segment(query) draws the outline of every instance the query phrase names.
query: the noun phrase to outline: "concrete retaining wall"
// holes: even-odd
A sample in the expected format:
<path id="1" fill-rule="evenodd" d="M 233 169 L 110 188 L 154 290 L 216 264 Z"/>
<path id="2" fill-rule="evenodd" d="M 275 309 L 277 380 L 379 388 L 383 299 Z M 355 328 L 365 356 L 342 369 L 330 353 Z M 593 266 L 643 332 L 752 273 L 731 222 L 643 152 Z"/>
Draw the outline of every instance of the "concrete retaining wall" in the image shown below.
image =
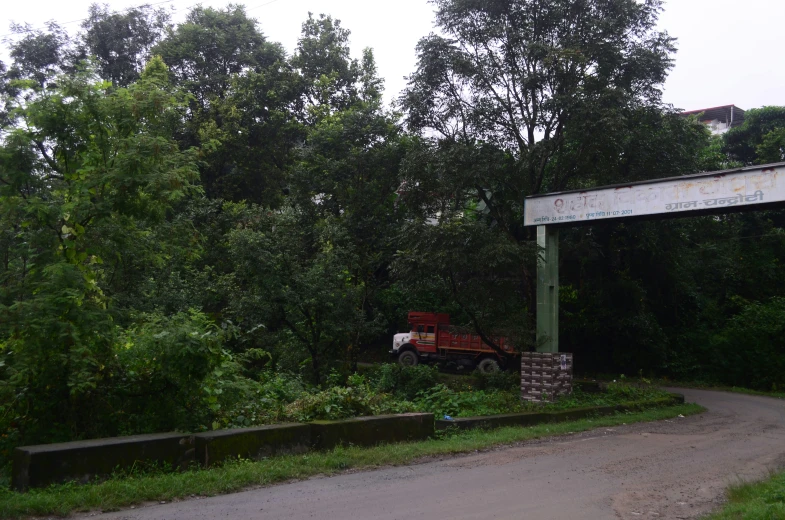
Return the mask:
<path id="1" fill-rule="evenodd" d="M 311 428 L 309 424 L 280 424 L 238 429 L 220 430 L 195 435 L 196 454 L 198 462 L 204 467 L 208 467 L 217 463 L 230 459 L 243 458 L 257 460 L 273 455 L 282 454 L 303 453 L 309 450 L 311 446 Z"/>
<path id="2" fill-rule="evenodd" d="M 19 447 L 14 451 L 13 458 L 12 488 L 22 491 L 34 487 L 44 487 L 51 484 L 69 481 L 86 482 L 97 476 L 109 475 L 118 468 L 129 469 L 139 462 L 162 464 L 172 468 L 184 468 L 195 459 L 194 440 L 192 435 L 180 433 L 163 433 L 42 445 Z"/>
<path id="3" fill-rule="evenodd" d="M 543 423 L 549 421 L 549 413 L 528 412 L 530 413 L 520 413 L 462 418 L 455 418 L 451 420 L 445 420 L 441 419 L 436 421 L 436 429 L 445 429 L 451 427 L 456 427 L 460 429 L 489 429 L 510 426 L 530 426 Z"/>
<path id="4" fill-rule="evenodd" d="M 434 434 L 434 415 L 429 413 L 411 413 L 407 414 L 361 417 L 337 421 L 315 421 L 310 423 L 312 430 L 312 442 L 317 449 L 330 449 L 341 444 L 348 444 L 361 446 L 426 439 Z"/>
<path id="5" fill-rule="evenodd" d="M 13 458 L 12 488 L 20 491 L 68 481 L 86 482 L 96 477 L 109 475 L 117 469 L 129 469 L 139 462 L 161 464 L 173 468 L 184 468 L 195 461 L 206 467 L 228 459 L 239 457 L 255 459 L 282 453 L 303 453 L 311 448 L 330 449 L 343 443 L 361 446 L 427 439 L 434 434 L 434 426 L 439 429 L 454 427 L 465 429 L 510 426 L 528 426 L 549 422 L 557 422 L 611 414 L 620 411 L 630 411 L 682 403 L 685 397 L 679 393 L 655 402 L 628 403 L 623 405 L 577 409 L 557 412 L 511 414 L 434 421 L 434 414 L 424 413 L 361 417 L 338 421 L 317 421 L 307 424 L 290 424 L 208 432 L 193 435 L 178 433 L 155 434 L 22 447 L 16 448 Z"/>
<path id="6" fill-rule="evenodd" d="M 194 460 L 206 468 L 225 460 L 240 457 L 257 460 L 272 455 L 290 453 L 304 453 L 312 448 L 329 449 L 341 444 L 365 445 L 426 439 L 434 434 L 434 414 L 413 413 L 397 415 L 362 417 L 338 421 L 317 421 L 313 423 L 273 425 L 231 430 L 223 430 L 194 434 L 171 433 L 123 437 L 24 447 L 16 448 L 13 459 L 12 488 L 20 491 L 68 481 L 87 482 L 94 478 L 107 476 L 117 469 L 128 469 L 139 463 L 164 464 L 172 468 L 185 467 Z"/>
<path id="7" fill-rule="evenodd" d="M 534 412 L 462 418 L 457 418 L 450 420 L 436 420 L 436 429 L 440 430 L 455 427 L 461 429 L 469 429 L 482 428 L 487 429 L 508 426 L 532 426 L 537 424 L 561 422 L 584 419 L 594 417 L 611 415 L 618 412 L 636 411 L 685 403 L 683 394 L 671 393 L 669 397 L 652 401 L 632 402 L 621 405 L 589 407 L 553 412 Z"/>

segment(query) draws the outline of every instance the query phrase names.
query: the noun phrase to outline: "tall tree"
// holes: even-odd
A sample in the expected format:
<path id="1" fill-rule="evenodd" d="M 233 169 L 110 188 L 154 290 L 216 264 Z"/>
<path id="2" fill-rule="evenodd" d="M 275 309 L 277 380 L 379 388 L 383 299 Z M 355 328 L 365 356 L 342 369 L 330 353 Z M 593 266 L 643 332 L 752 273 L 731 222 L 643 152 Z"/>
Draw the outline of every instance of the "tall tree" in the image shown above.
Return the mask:
<path id="1" fill-rule="evenodd" d="M 352 256 L 347 267 L 351 283 L 359 292 L 359 298 L 355 303 L 358 313 L 370 321 L 380 317 L 377 302 L 378 291 L 389 282 L 388 266 L 398 247 L 398 239 L 404 215 L 400 206 L 396 204 L 396 191 L 400 184 L 400 164 L 413 140 L 400 129 L 396 115 L 385 111 L 381 102 L 381 91 L 376 91 L 364 97 L 354 96 L 349 106 L 331 111 L 324 108 L 312 112 L 321 114 L 318 120 L 307 130 L 306 137 L 288 177 L 290 181 L 290 197 L 298 206 L 320 220 L 335 221 L 347 235 Z M 349 357 L 354 360 L 357 352 L 366 338 L 362 337 L 363 329 L 358 329 L 350 344 Z M 359 91 L 363 85 L 354 85 Z"/>
<path id="2" fill-rule="evenodd" d="M 19 409 L 29 414 L 27 426 L 42 434 L 57 428 L 71 429 L 70 433 L 93 431 L 92 408 L 105 405 L 95 391 L 112 375 L 116 309 L 112 308 L 113 278 L 127 266 L 127 253 L 146 254 L 146 262 L 156 262 L 157 247 L 148 248 L 144 238 L 176 201 L 199 190 L 193 183 L 197 175 L 195 151 L 181 151 L 172 137 L 172 124 L 181 121 L 180 102 L 168 83 L 168 71 L 161 60 L 152 60 L 138 83 L 127 89 L 112 89 L 89 71 L 57 78 L 57 87 L 42 89 L 31 79 L 19 85 L 37 91 L 35 96 L 20 95 L 12 101 L 12 123 L 2 129 L 6 136 L 0 148 L 0 219 L 2 223 L 0 279 L 0 348 Z"/>
<path id="3" fill-rule="evenodd" d="M 515 160 L 515 174 L 507 180 L 510 194 L 495 193 L 495 206 L 511 195 L 519 205 L 522 195 L 565 189 L 580 172 L 570 164 L 592 152 L 592 142 L 584 142 L 577 136 L 616 134 L 628 111 L 640 106 L 659 105 L 660 87 L 672 63 L 673 38 L 655 29 L 662 1 L 608 0 L 490 0 L 435 0 L 437 33 L 422 39 L 417 46 L 418 64 L 400 101 L 407 112 L 407 122 L 412 128 L 425 130 L 450 141 L 466 143 L 485 141 L 511 153 Z M 487 186 L 477 188 L 479 197 Z"/>
<path id="4" fill-rule="evenodd" d="M 234 200 L 248 199 L 256 202 L 273 203 L 282 191 L 281 173 L 288 162 L 287 152 L 292 146 L 287 140 L 290 104 L 297 95 L 291 93 L 284 52 L 281 46 L 267 41 L 254 20 L 248 17 L 243 6 L 232 4 L 223 9 L 196 7 L 189 12 L 185 21 L 169 31 L 168 36 L 154 48 L 153 52 L 161 56 L 170 68 L 175 83 L 193 95 L 181 140 L 186 146 L 199 145 L 206 151 L 202 168 L 202 179 L 208 197 Z M 253 149 L 254 145 L 262 145 L 258 151 Z"/>
<path id="5" fill-rule="evenodd" d="M 287 185 L 286 173 L 293 163 L 296 149 L 304 140 L 305 128 L 301 116 L 303 106 L 301 77 L 284 61 L 279 61 L 261 71 L 249 71 L 233 77 L 231 90 L 224 99 L 213 99 L 209 111 L 204 111 L 191 124 L 198 124 L 198 140 L 212 144 L 205 147 L 203 177 L 209 197 L 238 201 L 243 200 L 273 206 L 280 204 Z"/>
<path id="6" fill-rule="evenodd" d="M 140 74 L 152 56 L 151 50 L 162 38 L 170 25 L 170 16 L 165 9 L 155 9 L 150 6 L 142 6 L 119 12 L 110 11 L 108 4 L 92 4 L 89 9 L 88 16 L 82 23 L 81 43 L 85 48 L 84 53 L 96 58 L 100 76 L 118 86 L 127 86 L 139 79 Z"/>
<path id="7" fill-rule="evenodd" d="M 63 28 L 54 22 L 48 22 L 45 30 L 34 30 L 28 25 L 12 25 L 12 31 L 22 36 L 10 45 L 10 55 L 12 62 L 7 72 L 7 78 L 11 80 L 28 79 L 34 80 L 39 86 L 43 86 L 58 74 L 68 71 L 72 71 L 79 56 L 74 52 L 72 39 Z"/>
<path id="8" fill-rule="evenodd" d="M 273 351 L 281 364 L 293 370 L 303 362 L 310 368 L 309 375 L 315 384 L 322 383 L 330 368 L 339 364 L 345 346 L 357 340 L 357 335 L 367 335 L 373 328 L 357 304 L 364 292 L 362 285 L 353 283 L 350 271 L 354 253 L 351 242 L 343 227 L 335 218 L 314 220 L 313 216 L 298 208 L 289 206 L 275 211 L 266 211 L 258 207 L 248 207 L 246 223 L 229 234 L 231 255 L 241 290 L 232 303 L 232 312 L 246 329 L 263 330 L 268 343 L 265 347 Z M 244 210 L 230 205 L 229 210 Z"/>
<path id="9" fill-rule="evenodd" d="M 244 7 L 230 3 L 224 10 L 196 7 L 189 12 L 185 21 L 170 31 L 166 38 L 154 48 L 153 53 L 161 56 L 169 67 L 176 83 L 191 92 L 196 98 L 199 108 L 207 109 L 213 99 L 225 97 L 231 86 L 232 77 L 248 70 L 261 70 L 283 58 L 284 53 L 280 45 L 268 42 L 258 28 L 255 20 L 247 16 Z"/>
<path id="10" fill-rule="evenodd" d="M 358 95 L 358 81 L 361 76 L 370 74 L 375 77 L 375 66 L 371 55 L 365 57 L 363 68 L 358 60 L 351 58 L 349 42 L 350 31 L 342 27 L 340 21 L 323 14 L 316 18 L 310 12 L 308 19 L 302 26 L 302 34 L 291 62 L 300 73 L 306 86 L 304 92 L 311 105 L 330 107 L 338 109 L 347 107 Z"/>
<path id="11" fill-rule="evenodd" d="M 745 119 L 742 125 L 731 129 L 723 135 L 724 143 L 723 149 L 732 160 L 739 161 L 746 165 L 771 163 L 785 161 L 785 106 L 767 106 L 762 108 L 749 110 L 745 114 Z"/>

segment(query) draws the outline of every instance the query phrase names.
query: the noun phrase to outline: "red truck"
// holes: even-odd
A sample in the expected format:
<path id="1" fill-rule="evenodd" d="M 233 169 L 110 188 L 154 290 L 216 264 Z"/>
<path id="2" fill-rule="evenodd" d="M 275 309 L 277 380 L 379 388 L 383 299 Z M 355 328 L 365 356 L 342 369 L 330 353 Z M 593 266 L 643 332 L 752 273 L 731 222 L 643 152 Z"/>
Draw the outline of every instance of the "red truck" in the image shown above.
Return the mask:
<path id="1" fill-rule="evenodd" d="M 421 362 L 455 362 L 461 365 L 475 367 L 482 372 L 493 372 L 505 367 L 505 359 L 483 341 L 479 335 L 466 333 L 454 333 L 449 331 L 450 319 L 449 314 L 418 312 L 409 312 L 408 319 L 410 332 L 395 334 L 393 342 L 393 347 L 390 352 L 402 365 L 413 366 Z M 511 341 L 503 337 L 493 336 L 491 340 L 511 357 L 516 355 Z"/>

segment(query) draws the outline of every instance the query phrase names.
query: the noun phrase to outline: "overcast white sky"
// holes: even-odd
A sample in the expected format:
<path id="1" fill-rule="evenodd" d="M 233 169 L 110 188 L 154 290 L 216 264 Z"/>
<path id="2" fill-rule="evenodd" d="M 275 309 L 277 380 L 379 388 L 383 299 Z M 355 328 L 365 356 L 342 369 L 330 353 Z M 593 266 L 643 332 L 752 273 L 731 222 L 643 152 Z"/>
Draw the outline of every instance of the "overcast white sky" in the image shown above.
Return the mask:
<path id="1" fill-rule="evenodd" d="M 659 26 L 678 38 L 679 51 L 676 55 L 676 64 L 666 84 L 665 101 L 687 111 L 732 103 L 745 109 L 769 105 L 785 105 L 785 62 L 782 51 L 782 25 L 785 20 L 785 0 L 669 0 Z M 268 39 L 281 42 L 291 52 L 299 35 L 301 24 L 309 12 L 329 14 L 338 19 L 352 32 L 351 45 L 357 57 L 363 47 L 374 48 L 380 74 L 386 81 L 388 99 L 395 97 L 405 85 L 404 77 L 415 68 L 415 44 L 432 29 L 432 7 L 424 0 L 371 1 L 365 0 L 246 0 L 249 15 L 256 17 Z M 56 20 L 72 32 L 78 31 L 79 23 L 67 23 L 83 18 L 93 0 L 5 0 L 0 15 L 0 34 L 5 34 L 11 21 L 26 22 L 39 26 L 48 20 Z M 181 19 L 189 7 L 197 3 L 193 0 L 172 0 L 162 5 L 175 8 L 175 19 Z M 117 10 L 146 3 L 142 0 L 111 0 L 108 5 Z M 227 0 L 202 0 L 204 6 L 225 7 Z"/>

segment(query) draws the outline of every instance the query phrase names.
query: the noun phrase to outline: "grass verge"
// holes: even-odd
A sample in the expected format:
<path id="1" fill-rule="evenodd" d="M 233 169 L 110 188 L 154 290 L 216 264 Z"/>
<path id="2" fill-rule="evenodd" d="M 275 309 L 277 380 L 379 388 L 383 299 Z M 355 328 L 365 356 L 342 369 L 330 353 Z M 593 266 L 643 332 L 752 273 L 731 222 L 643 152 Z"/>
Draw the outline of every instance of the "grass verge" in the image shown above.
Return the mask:
<path id="1" fill-rule="evenodd" d="M 774 475 L 767 480 L 755 483 L 744 483 L 731 486 L 727 492 L 728 502 L 721 510 L 708 516 L 705 520 L 768 520 L 785 518 L 785 471 Z"/>
<path id="2" fill-rule="evenodd" d="M 16 518 L 33 515 L 67 515 L 73 512 L 97 510 L 108 511 L 149 501 L 165 501 L 197 495 L 208 496 L 229 493 L 253 486 L 268 485 L 292 479 L 300 479 L 315 475 L 331 475 L 350 469 L 367 469 L 410 463 L 419 459 L 464 453 L 548 436 L 575 433 L 601 427 L 640 422 L 646 422 L 700 413 L 705 409 L 693 403 L 632 413 L 626 413 L 571 422 L 539 425 L 525 428 L 511 427 L 487 431 L 475 430 L 442 434 L 440 438 L 417 442 L 392 444 L 369 448 L 341 447 L 329 452 L 312 452 L 304 455 L 275 457 L 257 462 L 237 461 L 214 469 L 152 475 L 133 475 L 88 485 L 65 484 L 21 494 L 0 489 L 0 518 Z"/>
<path id="3" fill-rule="evenodd" d="M 785 392 L 775 391 L 760 391 L 742 387 L 714 385 L 714 384 L 700 382 L 655 380 L 653 384 L 664 387 L 676 387 L 721 391 L 751 395 L 771 397 L 781 399 L 785 399 Z"/>
<path id="4" fill-rule="evenodd" d="M 676 380 L 656 378 L 650 379 L 645 379 L 633 377 L 619 380 L 622 382 L 630 384 L 643 384 L 646 386 L 663 387 L 686 388 L 708 390 L 721 391 L 751 395 L 771 397 L 781 399 L 785 399 L 785 391 L 763 391 L 734 386 L 727 386 L 705 381 L 697 380 Z M 582 379 L 589 381 L 595 381 L 607 383 L 616 380 L 613 376 L 605 374 L 586 374 L 581 377 L 576 377 L 576 382 Z"/>

